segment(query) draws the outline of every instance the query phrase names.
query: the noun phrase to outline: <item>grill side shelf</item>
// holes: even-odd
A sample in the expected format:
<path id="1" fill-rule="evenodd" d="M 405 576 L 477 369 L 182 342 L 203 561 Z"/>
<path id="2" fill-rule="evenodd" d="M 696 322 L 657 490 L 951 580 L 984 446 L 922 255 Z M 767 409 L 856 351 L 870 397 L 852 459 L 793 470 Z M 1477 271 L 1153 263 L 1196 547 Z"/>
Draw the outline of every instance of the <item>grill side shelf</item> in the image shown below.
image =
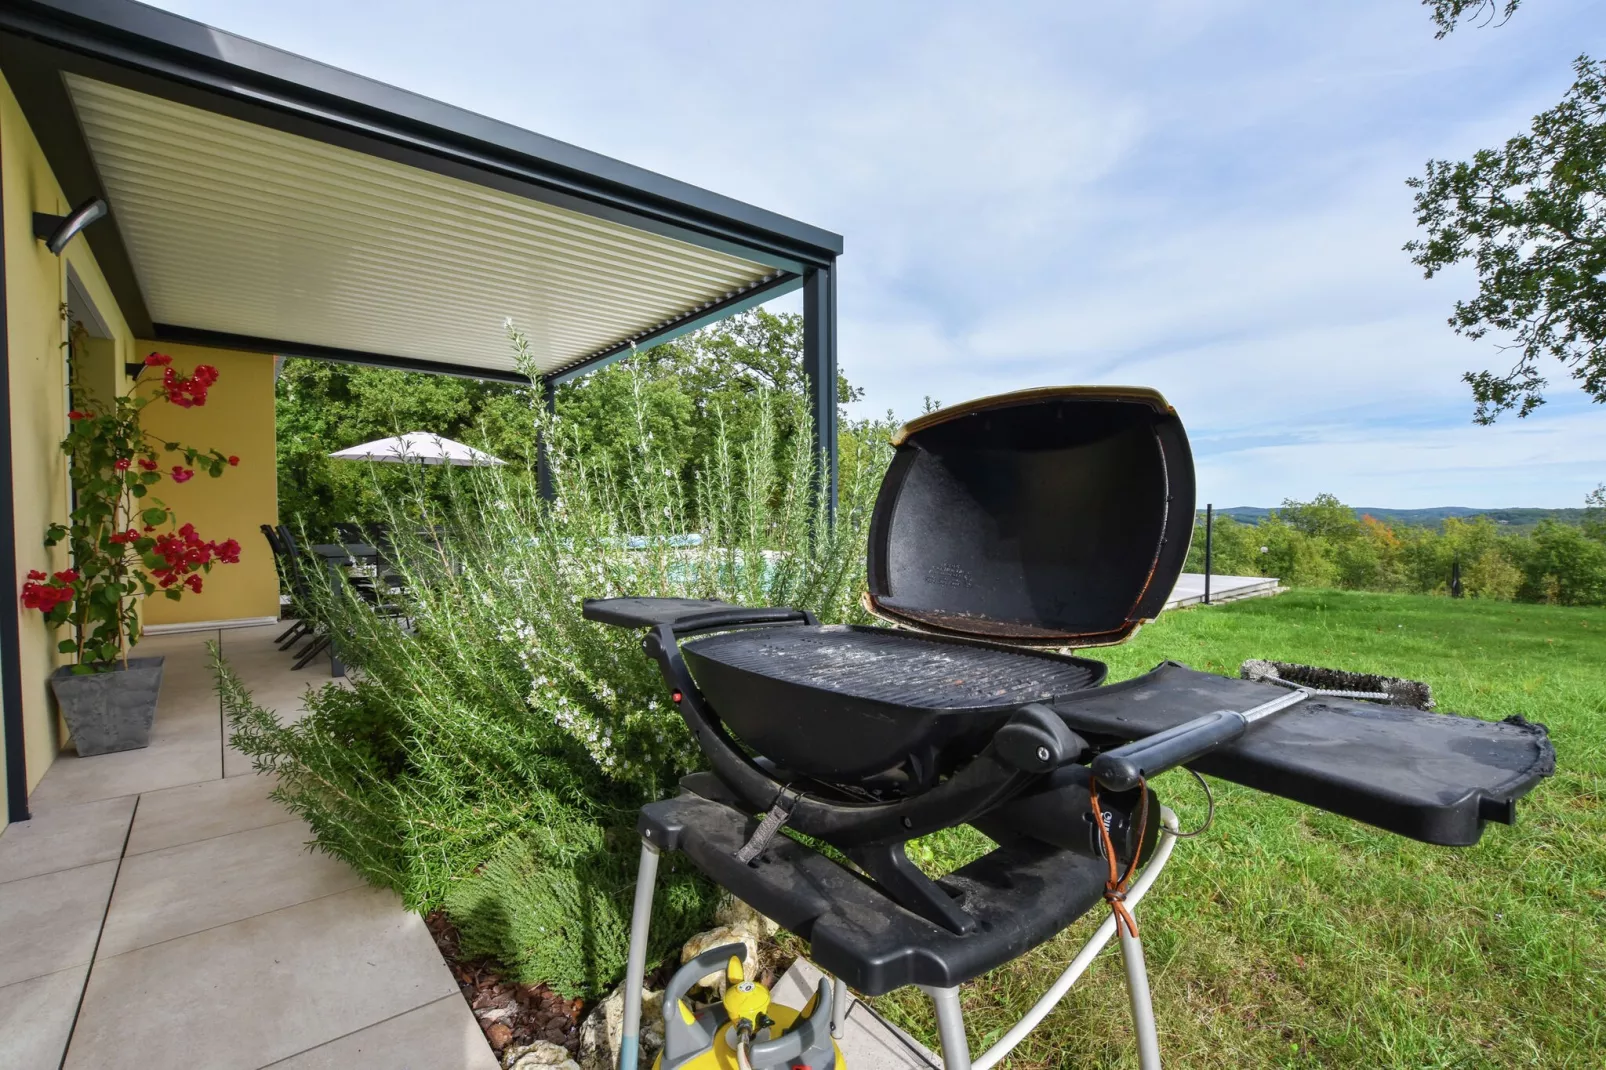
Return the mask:
<path id="1" fill-rule="evenodd" d="M 740 607 L 719 600 L 646 597 L 617 597 L 601 599 L 586 599 L 581 608 L 585 619 L 618 627 L 633 628 L 648 628 L 674 622 L 685 617 L 722 610 L 736 610 Z"/>
<path id="2" fill-rule="evenodd" d="M 1250 727 L 1244 735 L 1191 764 L 1194 769 L 1428 843 L 1457 847 L 1477 843 L 1485 820 L 1514 821 L 1516 801 L 1554 770 L 1554 751 L 1543 726 L 1526 722 L 1499 722 L 1321 696 Z M 1109 741 L 1129 741 L 1151 735 L 1219 709 L 1244 710 L 1288 692 L 1273 685 L 1220 677 L 1168 662 L 1136 679 L 1061 698 L 1053 706 L 1075 732 Z"/>

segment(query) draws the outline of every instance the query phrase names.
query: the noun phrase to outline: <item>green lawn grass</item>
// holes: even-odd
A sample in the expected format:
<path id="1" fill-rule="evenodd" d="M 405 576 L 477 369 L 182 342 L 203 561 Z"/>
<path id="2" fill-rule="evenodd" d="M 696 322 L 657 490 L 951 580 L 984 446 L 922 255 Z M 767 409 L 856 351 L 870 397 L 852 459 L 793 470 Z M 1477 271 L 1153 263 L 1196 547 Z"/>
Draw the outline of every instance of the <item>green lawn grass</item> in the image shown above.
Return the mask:
<path id="1" fill-rule="evenodd" d="M 1432 685 L 1440 709 L 1496 720 L 1516 713 L 1550 726 L 1559 769 L 1520 805 L 1518 826 L 1488 825 L 1479 846 L 1459 849 L 1431 847 L 1217 780 L 1216 823 L 1203 839 L 1180 842 L 1166 873 L 1139 911 L 1167 1067 L 1606 1067 L 1606 625 L 1606 610 L 1463 601 L 1420 596 L 1298 590 L 1275 598 L 1168 613 L 1123 647 L 1088 652 L 1110 663 L 1112 680 L 1137 675 L 1165 658 L 1233 676 L 1242 659 L 1260 657 L 1423 679 Z M 1012 1069 L 1137 1066 L 1117 955 L 1112 947 L 1006 1065 Z M 1031 1004 L 1102 918 L 1102 907 L 1049 944 L 964 987 L 972 1050 L 981 1052 Z M 1179 770 L 1154 785 L 1188 828 L 1205 814 L 1201 791 Z M 923 997 L 907 989 L 877 1004 L 932 1045 L 936 1034 Z"/>

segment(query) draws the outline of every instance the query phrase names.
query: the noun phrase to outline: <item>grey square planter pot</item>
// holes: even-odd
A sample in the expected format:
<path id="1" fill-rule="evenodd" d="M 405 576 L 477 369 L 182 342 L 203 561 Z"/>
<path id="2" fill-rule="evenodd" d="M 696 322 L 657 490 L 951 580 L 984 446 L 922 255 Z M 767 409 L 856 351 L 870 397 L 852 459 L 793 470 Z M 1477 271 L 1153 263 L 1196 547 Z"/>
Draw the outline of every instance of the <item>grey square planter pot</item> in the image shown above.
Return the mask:
<path id="1" fill-rule="evenodd" d="M 57 669 L 49 679 L 79 755 L 86 756 L 147 747 L 157 706 L 164 659 L 160 657 L 130 658 L 125 669 L 121 664 L 109 672 L 75 675 L 70 665 Z"/>

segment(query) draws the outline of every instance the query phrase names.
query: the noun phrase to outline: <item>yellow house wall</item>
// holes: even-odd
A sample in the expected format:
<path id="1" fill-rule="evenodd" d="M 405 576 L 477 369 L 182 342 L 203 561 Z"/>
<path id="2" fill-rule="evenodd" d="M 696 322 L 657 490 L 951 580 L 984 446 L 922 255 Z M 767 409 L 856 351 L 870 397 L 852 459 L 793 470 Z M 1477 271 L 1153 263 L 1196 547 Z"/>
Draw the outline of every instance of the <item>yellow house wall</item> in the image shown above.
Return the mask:
<path id="1" fill-rule="evenodd" d="M 220 372 L 204 406 L 184 409 L 158 402 L 144 410 L 144 426 L 157 438 L 238 456 L 241 462 L 215 479 L 201 472 L 181 486 L 166 478 L 153 489 L 182 522 L 193 523 L 202 537 L 220 542 L 232 536 L 242 547 L 239 564 L 215 566 L 204 578 L 201 594 L 187 593 L 181 601 L 170 601 L 159 594 L 147 599 L 143 610 L 146 626 L 278 617 L 279 582 L 270 550 L 259 529 L 261 524 L 277 524 L 277 499 L 273 357 L 261 354 L 140 341 L 136 361 L 157 350 L 173 357 L 173 367 L 187 374 L 198 364 L 211 364 Z M 164 475 L 178 457 L 164 458 Z"/>
<path id="2" fill-rule="evenodd" d="M 41 543 L 48 524 L 66 519 L 69 497 L 65 459 L 57 448 L 66 431 L 65 347 L 66 327 L 61 311 L 66 299 L 66 268 L 69 263 L 110 329 L 117 360 L 131 359 L 135 342 L 83 237 L 75 238 L 60 259 L 32 236 L 32 212 L 63 213 L 70 209 L 7 83 L 0 77 L 0 182 L 3 186 L 4 265 L 16 535 L 19 574 L 31 568 L 59 569 L 67 566 L 64 549 L 47 551 Z M 21 574 L 13 578 L 11 607 L 0 611 L 20 614 L 21 683 L 28 786 L 31 791 L 53 761 L 63 739 L 47 684 L 50 671 L 67 659 L 55 652 L 56 637 L 45 627 L 38 612 L 22 610 L 15 594 L 21 584 Z M 5 769 L 0 762 L 0 795 L 5 791 Z"/>

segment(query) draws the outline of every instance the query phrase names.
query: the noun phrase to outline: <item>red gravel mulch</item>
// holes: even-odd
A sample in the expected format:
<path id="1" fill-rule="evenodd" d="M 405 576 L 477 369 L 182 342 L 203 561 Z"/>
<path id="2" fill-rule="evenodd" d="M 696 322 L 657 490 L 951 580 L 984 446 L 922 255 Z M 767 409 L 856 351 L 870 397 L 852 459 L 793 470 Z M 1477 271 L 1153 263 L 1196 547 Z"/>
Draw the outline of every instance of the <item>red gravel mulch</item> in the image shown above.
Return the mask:
<path id="1" fill-rule="evenodd" d="M 525 985 L 503 978 L 496 963 L 483 959 L 466 959 L 461 956 L 458 932 L 443 912 L 437 910 L 426 916 L 426 924 L 493 1050 L 499 1058 L 507 1046 L 545 1040 L 567 1048 L 573 1056 L 578 1052 L 583 1003 L 580 999 L 567 1000 L 543 984 Z"/>

